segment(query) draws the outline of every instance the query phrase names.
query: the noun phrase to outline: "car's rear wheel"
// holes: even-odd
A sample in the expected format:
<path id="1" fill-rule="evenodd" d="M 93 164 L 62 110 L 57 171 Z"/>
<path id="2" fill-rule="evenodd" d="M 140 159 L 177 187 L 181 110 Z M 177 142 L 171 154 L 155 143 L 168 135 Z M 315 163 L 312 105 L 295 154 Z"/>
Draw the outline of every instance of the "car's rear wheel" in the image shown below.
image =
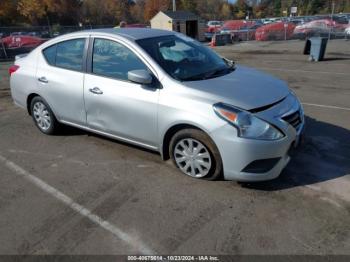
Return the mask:
<path id="1" fill-rule="evenodd" d="M 32 99 L 30 107 L 31 111 L 31 114 L 35 124 L 41 132 L 42 132 L 48 135 L 52 135 L 58 132 L 59 124 L 54 115 L 51 109 L 45 101 L 41 97 L 37 96 Z"/>
<path id="2" fill-rule="evenodd" d="M 220 178 L 222 174 L 222 161 L 217 147 L 208 135 L 201 131 L 196 129 L 185 129 L 176 133 L 172 138 L 170 143 L 169 152 L 174 164 L 179 168 L 181 172 L 191 177 L 209 180 L 214 180 Z"/>

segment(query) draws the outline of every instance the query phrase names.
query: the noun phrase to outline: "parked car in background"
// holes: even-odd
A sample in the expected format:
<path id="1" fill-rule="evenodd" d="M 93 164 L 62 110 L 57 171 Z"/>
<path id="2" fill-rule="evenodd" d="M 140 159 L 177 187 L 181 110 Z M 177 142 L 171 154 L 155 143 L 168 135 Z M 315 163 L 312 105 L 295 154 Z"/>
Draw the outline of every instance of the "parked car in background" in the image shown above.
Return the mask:
<path id="1" fill-rule="evenodd" d="M 234 30 L 238 30 L 243 27 L 250 27 L 256 24 L 256 21 L 244 20 L 227 20 L 223 25 L 220 30 L 220 32 L 225 33 L 229 33 Z"/>
<path id="2" fill-rule="evenodd" d="M 248 30 L 247 29 L 252 27 L 253 26 L 257 23 L 256 21 L 244 20 L 229 20 L 225 22 L 221 28 L 220 31 L 221 34 L 230 34 L 231 36 L 232 41 L 239 41 L 240 30 L 242 29 L 243 31 L 245 30 L 246 34 Z M 235 36 L 236 33 L 236 38 Z"/>
<path id="3" fill-rule="evenodd" d="M 207 27 L 205 31 L 205 36 L 206 40 L 211 40 L 211 39 L 214 34 L 219 32 L 221 27 L 222 27 L 223 23 L 222 21 L 210 21 L 207 23 Z"/>
<path id="4" fill-rule="evenodd" d="M 209 21 L 207 24 L 208 31 L 210 31 L 216 28 L 218 28 L 222 26 L 223 24 L 223 22 L 221 21 Z"/>
<path id="5" fill-rule="evenodd" d="M 277 18 L 267 18 L 261 19 L 263 24 L 267 24 L 274 23 L 282 21 L 283 18 L 279 18 L 281 17 Z"/>
<path id="6" fill-rule="evenodd" d="M 261 19 L 262 23 L 265 24 L 269 24 L 273 22 L 273 21 L 268 18 L 265 18 Z"/>
<path id="7" fill-rule="evenodd" d="M 295 18 L 291 18 L 290 20 L 289 18 L 289 22 L 290 22 L 296 25 L 296 26 L 302 24 L 306 23 L 305 22 L 305 20 L 300 18 L 299 19 Z"/>
<path id="8" fill-rule="evenodd" d="M 347 24 L 338 23 L 337 21 L 329 19 L 321 19 L 317 20 L 314 20 L 310 22 L 299 25 L 294 29 L 294 36 L 301 39 L 313 36 L 328 36 L 331 32 L 331 36 L 336 36 L 340 34 L 343 35 L 346 27 L 347 27 Z"/>
<path id="9" fill-rule="evenodd" d="M 265 73 L 243 66 L 236 66 L 233 62 L 223 58 L 207 47 L 187 36 L 172 31 L 134 28 L 83 31 L 58 37 L 45 43 L 26 56 L 16 60 L 14 65 L 9 68 L 11 92 L 14 101 L 31 115 L 36 126 L 43 134 L 53 134 L 58 131 L 60 124 L 66 124 L 146 148 L 160 153 L 164 160 L 171 158 L 174 164 L 183 174 L 196 178 L 212 180 L 223 177 L 228 180 L 253 181 L 269 180 L 277 177 L 290 160 L 290 150 L 298 144 L 304 125 L 304 115 L 301 103 L 284 82 Z"/>
<path id="10" fill-rule="evenodd" d="M 350 26 L 345 29 L 345 33 L 347 37 L 350 37 Z"/>
<path id="11" fill-rule="evenodd" d="M 296 27 L 294 23 L 288 22 L 275 22 L 277 23 L 273 23 L 265 25 L 264 25 L 256 29 L 255 35 L 255 39 L 258 41 L 279 40 L 287 40 L 292 38 L 295 27 Z"/>
<path id="12" fill-rule="evenodd" d="M 346 25 L 350 24 L 350 19 L 349 21 L 350 16 L 346 15 L 335 15 L 334 17 L 333 15 L 333 20 L 340 24 L 344 24 Z"/>
<path id="13" fill-rule="evenodd" d="M 244 26 L 237 30 L 230 30 L 231 38 L 232 41 L 244 41 L 255 40 L 255 35 L 257 28 L 261 27 L 263 25 L 261 24 L 254 24 L 256 25 L 248 26 Z"/>
<path id="14" fill-rule="evenodd" d="M 30 32 L 26 32 L 26 34 L 24 35 L 30 36 L 39 37 L 39 38 L 42 36 L 41 32 L 37 32 L 34 31 Z"/>
<path id="15" fill-rule="evenodd" d="M 1 39 L 0 38 L 1 47 L 5 47 L 5 52 L 1 52 L 1 56 L 3 56 L 6 54 L 7 57 L 13 57 L 19 54 L 26 53 L 27 53 L 46 41 L 48 39 L 42 39 L 42 38 L 24 35 L 13 35 L 11 36 L 5 37 Z"/>
<path id="16" fill-rule="evenodd" d="M 9 49 L 14 48 L 35 48 L 47 40 L 37 37 L 22 35 L 12 35 L 7 37 L 6 37 L 1 40 L 5 47 L 5 48 Z"/>
<path id="17" fill-rule="evenodd" d="M 26 35 L 26 32 L 14 32 L 10 33 L 10 36 L 15 36 Z"/>

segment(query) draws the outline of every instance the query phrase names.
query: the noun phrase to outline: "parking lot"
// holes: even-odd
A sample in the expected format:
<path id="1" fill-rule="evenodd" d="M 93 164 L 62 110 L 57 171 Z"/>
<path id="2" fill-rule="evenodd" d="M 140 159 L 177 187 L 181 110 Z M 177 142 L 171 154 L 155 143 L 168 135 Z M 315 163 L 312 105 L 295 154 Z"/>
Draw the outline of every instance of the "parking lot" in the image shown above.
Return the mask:
<path id="1" fill-rule="evenodd" d="M 181 174 L 168 162 L 163 162 L 158 154 L 68 127 L 60 136 L 46 136 L 41 134 L 25 111 L 14 106 L 8 88 L 7 68 L 10 63 L 0 62 L 0 254 L 209 254 L 213 255 L 238 254 L 350 254 L 350 41 L 334 40 L 328 44 L 325 62 L 308 62 L 308 57 L 302 54 L 304 42 L 296 40 L 285 42 L 244 42 L 230 46 L 216 47 L 216 51 L 242 65 L 251 66 L 285 80 L 302 101 L 306 115 L 306 128 L 305 139 L 289 164 L 278 179 L 268 182 L 245 184 L 229 181 L 216 181 L 212 182 L 196 180 Z"/>

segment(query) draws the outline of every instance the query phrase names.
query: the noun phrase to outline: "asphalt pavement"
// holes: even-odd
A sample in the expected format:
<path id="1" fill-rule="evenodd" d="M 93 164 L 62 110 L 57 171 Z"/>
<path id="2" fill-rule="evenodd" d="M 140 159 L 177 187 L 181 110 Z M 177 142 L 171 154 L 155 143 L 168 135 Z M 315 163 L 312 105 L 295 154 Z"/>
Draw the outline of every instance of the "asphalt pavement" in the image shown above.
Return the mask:
<path id="1" fill-rule="evenodd" d="M 302 53 L 303 41 L 247 43 L 215 48 L 218 52 L 242 65 L 252 66 L 286 80 L 303 102 L 306 115 L 306 133 L 303 143 L 279 178 L 268 182 L 243 184 L 232 181 L 200 181 L 181 174 L 169 162 L 163 162 L 159 154 L 68 127 L 60 136 L 46 136 L 39 132 L 26 112 L 12 104 L 6 76 L 7 63 L 0 63 L 0 181 L 0 254 L 209 254 L 213 255 L 234 254 L 350 254 L 350 41 L 334 40 L 329 43 L 325 62 L 310 62 Z"/>

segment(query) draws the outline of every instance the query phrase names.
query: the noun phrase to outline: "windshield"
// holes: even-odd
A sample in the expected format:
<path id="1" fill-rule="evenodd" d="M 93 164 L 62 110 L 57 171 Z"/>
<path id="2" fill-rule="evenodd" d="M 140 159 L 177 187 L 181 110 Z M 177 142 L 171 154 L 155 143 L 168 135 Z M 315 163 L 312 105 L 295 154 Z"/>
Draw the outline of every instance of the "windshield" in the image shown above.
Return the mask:
<path id="1" fill-rule="evenodd" d="M 211 26 L 221 25 L 221 22 L 215 21 L 211 21 L 213 22 L 209 22 L 208 25 Z"/>
<path id="2" fill-rule="evenodd" d="M 198 42 L 192 39 L 182 35 L 171 35 L 169 36 L 165 36 L 138 40 L 137 43 L 172 77 L 181 81 L 194 81 L 217 77 L 230 73 L 234 68 L 224 61 L 224 60 L 211 50 Z"/>

